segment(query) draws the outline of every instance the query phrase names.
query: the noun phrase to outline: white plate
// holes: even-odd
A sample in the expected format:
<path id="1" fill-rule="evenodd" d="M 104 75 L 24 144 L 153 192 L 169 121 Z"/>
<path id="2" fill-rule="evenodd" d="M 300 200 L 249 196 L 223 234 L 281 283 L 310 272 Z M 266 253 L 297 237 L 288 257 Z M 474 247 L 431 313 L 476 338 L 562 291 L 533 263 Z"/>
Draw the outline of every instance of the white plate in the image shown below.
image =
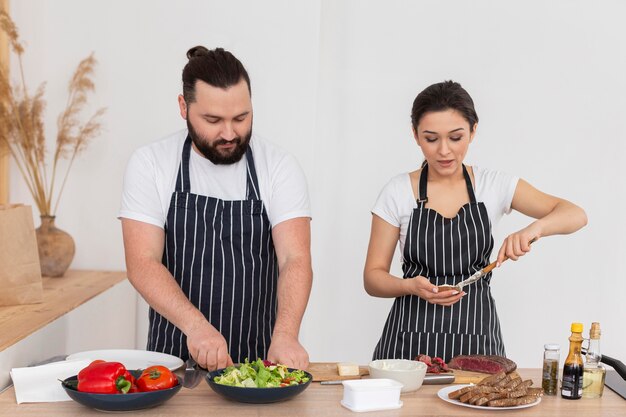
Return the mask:
<path id="1" fill-rule="evenodd" d="M 157 352 L 141 350 L 108 349 L 110 350 L 96 350 L 80 352 L 67 356 L 66 360 L 79 359 L 114 361 L 120 362 L 128 369 L 144 369 L 150 366 L 161 365 L 166 367 L 173 371 L 183 366 L 184 362 L 180 358 L 167 354 Z"/>
<path id="2" fill-rule="evenodd" d="M 439 390 L 437 394 L 443 400 L 447 402 L 455 405 L 478 409 L 488 411 L 508 410 L 517 409 L 521 409 L 531 407 L 538 405 L 541 401 L 541 397 L 538 397 L 538 400 L 534 403 L 516 406 L 504 407 L 495 407 L 479 406 L 463 403 L 459 401 L 448 398 L 448 394 L 458 389 L 468 386 L 473 384 L 463 384 L 461 385 L 455 385 L 446 387 Z"/>

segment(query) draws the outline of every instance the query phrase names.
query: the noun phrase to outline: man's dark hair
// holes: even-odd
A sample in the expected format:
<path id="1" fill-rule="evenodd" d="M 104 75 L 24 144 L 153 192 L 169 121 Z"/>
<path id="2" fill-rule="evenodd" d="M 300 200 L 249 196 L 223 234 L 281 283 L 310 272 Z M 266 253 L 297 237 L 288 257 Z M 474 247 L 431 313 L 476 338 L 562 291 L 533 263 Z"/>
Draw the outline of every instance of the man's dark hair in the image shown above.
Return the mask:
<path id="1" fill-rule="evenodd" d="M 197 80 L 201 80 L 214 87 L 225 89 L 237 84 L 243 79 L 246 81 L 250 95 L 251 93 L 250 80 L 247 72 L 241 62 L 232 54 L 222 48 L 218 48 L 210 50 L 202 46 L 197 46 L 190 49 L 187 53 L 188 62 L 185 66 L 182 73 L 183 89 L 183 95 L 186 103 L 191 103 L 195 102 L 195 87 Z"/>
<path id="2" fill-rule="evenodd" d="M 419 123 L 421 119 L 426 113 L 431 112 L 443 111 L 448 109 L 452 109 L 460 112 L 470 126 L 470 131 L 473 131 L 475 125 L 478 121 L 478 117 L 474 107 L 474 103 L 471 97 L 467 92 L 459 83 L 452 81 L 445 81 L 440 83 L 434 84 L 428 87 L 418 94 L 413 103 L 411 118 L 413 127 L 416 131 Z"/>

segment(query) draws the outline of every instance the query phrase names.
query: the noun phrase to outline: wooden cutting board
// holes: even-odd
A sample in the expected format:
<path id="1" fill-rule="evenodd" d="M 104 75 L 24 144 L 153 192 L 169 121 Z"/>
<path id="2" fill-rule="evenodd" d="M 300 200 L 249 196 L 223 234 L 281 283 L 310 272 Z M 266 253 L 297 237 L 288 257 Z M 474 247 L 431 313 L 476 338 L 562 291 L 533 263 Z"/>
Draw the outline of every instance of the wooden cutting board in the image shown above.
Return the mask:
<path id="1" fill-rule="evenodd" d="M 338 374 L 336 362 L 317 362 L 315 363 L 310 363 L 309 367 L 307 371 L 312 374 L 314 382 L 355 379 L 359 379 L 370 374 L 367 366 L 360 366 L 360 375 L 356 376 L 341 376 Z M 477 383 L 491 374 L 470 371 L 456 370 L 452 370 L 455 376 L 454 384 L 460 384 Z"/>
<path id="2" fill-rule="evenodd" d="M 490 374 L 470 371 L 458 370 L 455 369 L 451 371 L 455 374 L 455 379 L 454 384 L 460 384 L 477 383 L 486 377 L 492 375 Z"/>
<path id="3" fill-rule="evenodd" d="M 488 376 L 493 375 L 491 374 L 469 371 L 457 370 L 452 370 L 455 376 L 455 380 L 454 383 L 457 384 L 478 383 L 484 378 Z M 520 375 L 516 371 L 512 371 L 511 376 L 513 378 Z"/>
<path id="4" fill-rule="evenodd" d="M 369 370 L 367 366 L 360 366 L 360 375 L 356 376 L 339 376 L 337 368 L 337 362 L 317 362 L 315 363 L 310 363 L 307 371 L 312 374 L 314 382 L 329 381 L 339 380 L 358 379 L 365 375 L 369 375 Z"/>

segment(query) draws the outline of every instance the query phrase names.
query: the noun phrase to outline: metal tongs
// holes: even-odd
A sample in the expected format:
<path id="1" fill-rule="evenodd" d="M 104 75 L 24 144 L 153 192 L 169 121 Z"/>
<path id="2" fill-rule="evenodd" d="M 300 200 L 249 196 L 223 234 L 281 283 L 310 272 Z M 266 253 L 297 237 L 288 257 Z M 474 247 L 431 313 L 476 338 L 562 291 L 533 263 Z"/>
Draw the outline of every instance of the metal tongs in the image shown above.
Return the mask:
<path id="1" fill-rule="evenodd" d="M 450 289 L 454 289 L 460 292 L 462 288 L 481 279 L 495 268 L 497 264 L 496 260 L 485 267 L 481 269 L 466 279 L 451 287 Z M 529 245 L 536 241 L 536 238 L 533 238 L 529 243 Z M 505 260 L 509 258 L 505 258 Z"/>

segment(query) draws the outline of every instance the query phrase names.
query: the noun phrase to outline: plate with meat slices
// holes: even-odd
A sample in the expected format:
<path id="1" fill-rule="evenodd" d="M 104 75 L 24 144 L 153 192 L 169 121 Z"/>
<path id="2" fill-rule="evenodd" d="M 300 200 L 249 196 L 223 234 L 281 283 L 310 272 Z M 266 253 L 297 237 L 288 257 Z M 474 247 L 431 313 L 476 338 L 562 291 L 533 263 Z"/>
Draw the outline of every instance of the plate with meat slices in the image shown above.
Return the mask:
<path id="1" fill-rule="evenodd" d="M 531 379 L 523 380 L 516 371 L 506 373 L 502 371 L 484 378 L 476 384 L 466 384 L 449 386 L 438 391 L 438 397 L 449 403 L 461 406 L 486 410 L 520 409 L 534 406 L 540 403 L 543 389 L 531 387 L 533 383 Z"/>
<path id="2" fill-rule="evenodd" d="M 521 409 L 536 406 L 541 402 L 541 396 L 524 396 L 516 398 L 505 398 L 489 400 L 488 402 L 481 405 L 472 404 L 468 402 L 463 402 L 459 399 L 455 399 L 449 398 L 450 393 L 469 387 L 477 387 L 477 385 L 471 384 L 463 384 L 459 385 L 454 385 L 443 388 L 438 391 L 438 397 L 447 402 L 455 405 L 489 411 L 508 410 Z M 500 404 L 513 404 L 518 403 L 517 405 L 497 405 Z"/>

